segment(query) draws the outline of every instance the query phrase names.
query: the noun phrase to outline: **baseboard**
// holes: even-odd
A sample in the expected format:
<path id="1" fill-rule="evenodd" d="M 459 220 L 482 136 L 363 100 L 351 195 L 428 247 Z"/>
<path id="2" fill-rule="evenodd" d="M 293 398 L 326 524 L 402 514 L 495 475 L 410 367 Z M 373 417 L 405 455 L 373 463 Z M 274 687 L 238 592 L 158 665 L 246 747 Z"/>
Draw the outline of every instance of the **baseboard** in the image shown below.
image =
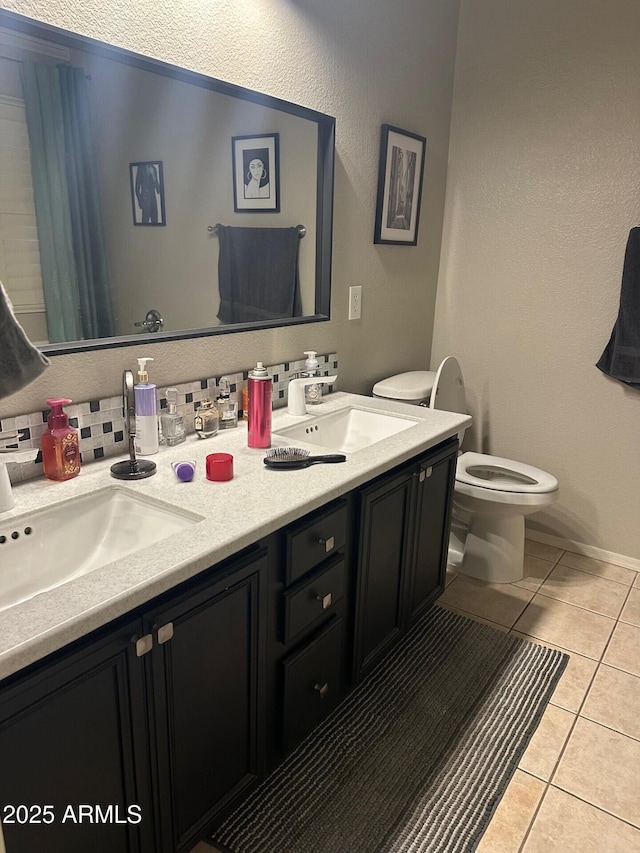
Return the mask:
<path id="1" fill-rule="evenodd" d="M 525 534 L 526 538 L 546 544 L 552 545 L 575 553 L 591 557 L 598 560 L 634 570 L 640 572 L 640 559 L 633 558 L 588 545 L 541 532 L 525 527 Z"/>

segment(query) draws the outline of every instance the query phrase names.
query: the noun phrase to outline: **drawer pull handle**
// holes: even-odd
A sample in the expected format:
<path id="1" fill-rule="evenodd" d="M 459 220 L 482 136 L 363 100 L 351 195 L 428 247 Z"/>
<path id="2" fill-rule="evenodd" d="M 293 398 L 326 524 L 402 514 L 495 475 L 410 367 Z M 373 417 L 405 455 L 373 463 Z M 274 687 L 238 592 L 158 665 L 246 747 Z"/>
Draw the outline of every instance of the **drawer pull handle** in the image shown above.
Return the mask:
<path id="1" fill-rule="evenodd" d="M 327 553 L 333 550 L 335 544 L 335 540 L 333 536 L 326 539 L 323 538 L 319 539 L 319 544 L 324 545 L 325 551 Z"/>
<path id="2" fill-rule="evenodd" d="M 172 638 L 174 634 L 174 629 L 173 624 L 174 623 L 170 622 L 157 629 L 158 644 L 162 644 L 168 641 Z"/>
<path id="3" fill-rule="evenodd" d="M 327 609 L 332 605 L 332 593 L 330 592 L 323 596 L 319 595 L 315 596 L 317 601 L 321 602 L 323 611 Z"/>
<path id="4" fill-rule="evenodd" d="M 153 646 L 153 638 L 152 634 L 148 634 L 141 637 L 136 636 L 132 637 L 132 641 L 135 645 L 136 649 L 136 656 L 141 657 L 151 651 Z"/>
<path id="5" fill-rule="evenodd" d="M 329 689 L 328 683 L 321 685 L 317 682 L 314 686 L 314 690 L 318 692 L 321 699 L 324 699 L 328 693 Z"/>

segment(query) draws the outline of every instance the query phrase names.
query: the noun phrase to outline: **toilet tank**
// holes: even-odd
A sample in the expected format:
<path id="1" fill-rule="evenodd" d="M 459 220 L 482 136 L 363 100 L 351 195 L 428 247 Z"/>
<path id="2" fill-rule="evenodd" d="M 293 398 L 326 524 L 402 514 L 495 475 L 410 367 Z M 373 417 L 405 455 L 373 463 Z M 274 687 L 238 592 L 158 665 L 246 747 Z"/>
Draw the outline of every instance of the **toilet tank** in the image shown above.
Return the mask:
<path id="1" fill-rule="evenodd" d="M 372 392 L 374 397 L 391 399 L 417 405 L 428 405 L 436 375 L 434 371 L 410 371 L 389 377 L 378 382 L 373 387 Z"/>

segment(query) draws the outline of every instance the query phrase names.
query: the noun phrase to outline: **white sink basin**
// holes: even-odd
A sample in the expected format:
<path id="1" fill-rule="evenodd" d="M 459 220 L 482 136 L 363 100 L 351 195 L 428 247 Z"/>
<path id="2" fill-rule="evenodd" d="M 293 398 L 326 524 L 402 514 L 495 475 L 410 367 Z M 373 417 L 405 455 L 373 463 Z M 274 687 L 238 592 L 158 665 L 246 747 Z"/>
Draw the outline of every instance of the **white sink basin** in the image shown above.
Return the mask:
<path id="1" fill-rule="evenodd" d="M 203 517 L 136 494 L 120 486 L 108 487 L 22 516 L 4 520 L 0 517 L 0 611 L 45 592 L 138 550 L 150 547 L 200 521 Z"/>
<path id="2" fill-rule="evenodd" d="M 296 440 L 319 446 L 325 449 L 347 453 L 364 449 L 384 439 L 417 425 L 421 421 L 403 415 L 389 414 L 358 407 L 350 406 L 338 411 L 302 422 L 296 425 L 279 430 L 275 435 L 288 440 Z"/>

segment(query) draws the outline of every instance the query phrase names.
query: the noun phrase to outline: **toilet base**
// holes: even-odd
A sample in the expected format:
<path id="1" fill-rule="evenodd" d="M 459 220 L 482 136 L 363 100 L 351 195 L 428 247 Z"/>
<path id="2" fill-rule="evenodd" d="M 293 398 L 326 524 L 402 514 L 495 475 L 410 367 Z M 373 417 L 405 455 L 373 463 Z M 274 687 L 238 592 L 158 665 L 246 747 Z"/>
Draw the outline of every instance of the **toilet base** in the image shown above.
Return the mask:
<path id="1" fill-rule="evenodd" d="M 522 580 L 524 576 L 524 515 L 504 516 L 473 514 L 467 526 L 453 520 L 449 548 L 449 565 L 456 571 L 471 577 L 494 583 L 512 583 Z"/>

